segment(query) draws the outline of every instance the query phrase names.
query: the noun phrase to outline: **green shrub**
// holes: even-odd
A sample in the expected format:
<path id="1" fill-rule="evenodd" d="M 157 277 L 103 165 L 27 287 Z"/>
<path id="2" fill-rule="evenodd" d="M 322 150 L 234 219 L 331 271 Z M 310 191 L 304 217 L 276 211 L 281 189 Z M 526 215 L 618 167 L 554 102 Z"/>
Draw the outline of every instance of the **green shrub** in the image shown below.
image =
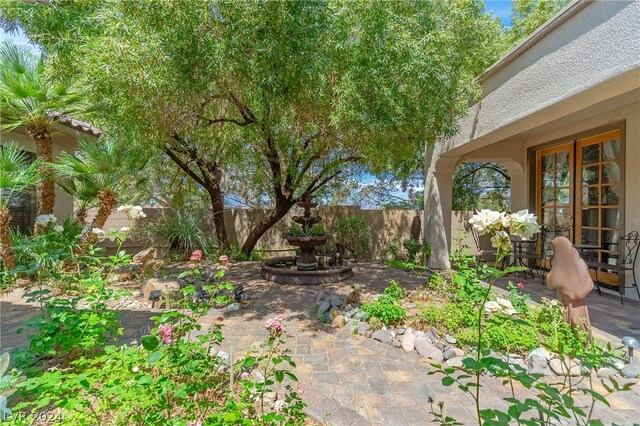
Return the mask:
<path id="1" fill-rule="evenodd" d="M 150 240 L 155 241 L 159 239 L 165 241 L 169 244 L 171 250 L 178 252 L 182 259 L 186 260 L 194 250 L 199 249 L 207 256 L 211 253 L 211 248 L 215 245 L 214 241 L 203 228 L 204 222 L 202 213 L 193 209 L 186 208 L 172 210 L 167 213 L 163 212 L 159 218 L 145 226 L 144 232 Z"/>
<path id="2" fill-rule="evenodd" d="M 411 238 L 404 241 L 403 245 L 407 253 L 407 259 L 409 263 L 417 263 L 421 264 L 423 259 L 431 255 L 432 250 L 430 246 L 425 242 L 423 243 L 418 240 Z"/>
<path id="3" fill-rule="evenodd" d="M 445 277 L 438 273 L 433 273 L 429 278 L 426 284 L 426 288 L 433 291 L 438 292 L 442 292 L 446 289 L 447 285 L 447 281 Z"/>
<path id="4" fill-rule="evenodd" d="M 395 280 L 391 280 L 388 286 L 385 288 L 384 293 L 388 296 L 397 301 L 398 300 L 402 299 L 405 295 L 404 290 Z"/>
<path id="5" fill-rule="evenodd" d="M 337 242 L 344 244 L 346 248 L 350 251 L 356 261 L 369 251 L 371 235 L 371 231 L 364 216 L 359 215 L 357 216 L 340 218 L 335 221 L 334 228 Z"/>
<path id="6" fill-rule="evenodd" d="M 366 303 L 362 305 L 361 309 L 367 313 L 367 318 L 376 318 L 383 322 L 384 324 L 389 325 L 398 323 L 406 319 L 406 310 L 393 299 L 386 295 L 381 295 L 377 301 L 366 302 Z"/>
<path id="7" fill-rule="evenodd" d="M 415 271 L 425 271 L 428 269 L 420 265 L 413 263 L 406 262 L 396 259 L 392 259 L 387 262 L 387 265 L 392 268 L 396 269 L 410 272 Z"/>

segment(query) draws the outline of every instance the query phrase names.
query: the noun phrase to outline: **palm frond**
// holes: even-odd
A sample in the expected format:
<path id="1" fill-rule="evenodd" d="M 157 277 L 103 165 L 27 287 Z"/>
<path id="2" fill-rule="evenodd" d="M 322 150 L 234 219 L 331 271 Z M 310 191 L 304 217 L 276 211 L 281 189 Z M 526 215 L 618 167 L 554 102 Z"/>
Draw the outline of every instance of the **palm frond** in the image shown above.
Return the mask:
<path id="1" fill-rule="evenodd" d="M 41 177 L 38 172 L 40 164 L 40 160 L 30 161 L 27 155 L 16 142 L 12 142 L 0 147 L 0 209 L 6 209 L 14 196 L 26 192 L 32 188 L 40 181 Z"/>

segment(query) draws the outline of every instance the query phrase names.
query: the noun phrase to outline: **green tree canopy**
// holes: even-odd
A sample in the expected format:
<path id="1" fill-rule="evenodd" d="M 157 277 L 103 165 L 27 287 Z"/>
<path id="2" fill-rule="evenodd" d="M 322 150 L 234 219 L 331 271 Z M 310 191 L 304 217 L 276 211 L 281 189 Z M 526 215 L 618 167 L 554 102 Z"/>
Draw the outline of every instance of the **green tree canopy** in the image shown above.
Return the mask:
<path id="1" fill-rule="evenodd" d="M 250 190 L 268 194 L 274 212 L 253 228 L 243 250 L 250 252 L 260 236 L 284 215 L 303 196 L 314 194 L 343 174 L 363 165 L 375 171 L 397 170 L 421 156 L 425 144 L 455 131 L 456 120 L 465 113 L 468 103 L 480 94 L 475 79 L 500 53 L 494 41 L 501 36 L 497 20 L 484 14 L 481 0 L 393 2 L 381 1 L 274 2 L 181 1 L 163 2 L 95 1 L 79 2 L 61 1 L 54 7 L 10 3 L 2 8 L 7 24 L 16 23 L 50 55 L 52 67 L 78 77 L 95 98 L 104 104 L 100 125 L 119 138 L 161 149 L 210 194 L 214 213 L 222 201 L 220 183 L 225 175 L 242 176 Z"/>

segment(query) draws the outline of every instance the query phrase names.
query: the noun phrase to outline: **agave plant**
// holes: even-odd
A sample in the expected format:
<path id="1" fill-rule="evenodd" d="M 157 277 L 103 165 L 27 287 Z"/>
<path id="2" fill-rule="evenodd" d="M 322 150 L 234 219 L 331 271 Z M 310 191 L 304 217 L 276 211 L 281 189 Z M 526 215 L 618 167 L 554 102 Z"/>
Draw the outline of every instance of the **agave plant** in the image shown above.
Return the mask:
<path id="1" fill-rule="evenodd" d="M 40 182 L 40 178 L 39 169 L 42 162 L 38 159 L 31 163 L 26 153 L 21 149 L 17 143 L 13 142 L 0 147 L 0 250 L 5 267 L 10 270 L 15 268 L 15 257 L 12 246 L 10 229 L 11 217 L 9 208 L 14 197 L 28 191 Z"/>
<path id="2" fill-rule="evenodd" d="M 36 56 L 25 48 L 6 41 L 0 47 L 0 108 L 2 115 L 1 131 L 9 131 L 23 125 L 28 135 L 33 139 L 38 157 L 42 160 L 39 164 L 41 176 L 45 176 L 48 168 L 47 163 L 53 162 L 53 148 L 52 137 L 53 127 L 60 115 L 76 115 L 87 110 L 84 95 L 69 84 L 55 84 L 45 76 L 45 64 L 43 56 Z M 55 194 L 54 179 L 47 177 L 37 184 L 37 215 L 53 213 Z"/>

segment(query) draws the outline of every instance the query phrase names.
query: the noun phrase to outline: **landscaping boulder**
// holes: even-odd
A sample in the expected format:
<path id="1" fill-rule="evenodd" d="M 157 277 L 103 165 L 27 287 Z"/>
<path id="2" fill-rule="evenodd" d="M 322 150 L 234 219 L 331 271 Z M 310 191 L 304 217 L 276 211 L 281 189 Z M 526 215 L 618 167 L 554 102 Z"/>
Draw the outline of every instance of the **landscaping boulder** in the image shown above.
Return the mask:
<path id="1" fill-rule="evenodd" d="M 333 320 L 333 317 L 330 312 L 324 312 L 320 317 L 321 321 L 326 324 L 330 324 Z"/>
<path id="2" fill-rule="evenodd" d="M 319 290 L 316 297 L 316 304 L 319 304 L 326 299 L 326 295 L 324 291 L 323 290 Z"/>
<path id="3" fill-rule="evenodd" d="M 340 328 L 346 325 L 349 320 L 348 318 L 342 315 L 337 315 L 333 320 L 331 324 L 333 328 Z"/>
<path id="4" fill-rule="evenodd" d="M 415 348 L 415 343 L 416 337 L 414 333 L 409 331 L 408 331 L 404 333 L 402 340 L 402 347 L 405 351 L 410 352 L 414 350 Z"/>
<path id="5" fill-rule="evenodd" d="M 345 325 L 344 328 L 348 330 L 350 332 L 352 332 L 358 329 L 359 323 L 357 320 L 350 319 Z"/>
<path id="6" fill-rule="evenodd" d="M 153 259 L 155 252 L 155 248 L 151 247 L 150 247 L 139 252 L 133 256 L 132 261 L 134 263 L 140 263 L 142 264 L 147 262 L 152 259 Z"/>
<path id="7" fill-rule="evenodd" d="M 396 347 L 397 348 L 401 348 L 402 346 L 402 345 L 401 341 L 396 338 L 395 337 L 392 341 L 392 346 Z"/>
<path id="8" fill-rule="evenodd" d="M 620 373 L 624 378 L 631 379 L 637 378 L 640 374 L 640 361 L 638 361 L 634 360 L 634 361 L 626 365 L 621 369 Z"/>
<path id="9" fill-rule="evenodd" d="M 330 304 L 330 307 L 340 307 L 344 305 L 344 302 L 342 298 L 338 296 L 333 296 L 327 300 Z"/>
<path id="10" fill-rule="evenodd" d="M 366 335 L 366 332 L 368 332 L 370 328 L 367 322 L 360 322 L 357 327 L 357 333 L 360 335 Z"/>
<path id="11" fill-rule="evenodd" d="M 577 377 L 581 375 L 580 365 L 574 360 L 565 359 L 564 362 L 557 356 L 553 356 L 549 362 L 549 367 L 553 373 L 559 376 L 564 376 L 568 375 L 572 377 Z"/>
<path id="12" fill-rule="evenodd" d="M 459 368 L 463 367 L 463 357 L 459 356 L 461 357 L 455 357 L 447 360 L 446 363 L 449 366 Z"/>
<path id="13" fill-rule="evenodd" d="M 318 316 L 322 316 L 325 312 L 329 311 L 329 310 L 331 307 L 330 303 L 327 301 L 323 301 L 319 304 L 317 312 Z"/>
<path id="14" fill-rule="evenodd" d="M 452 344 L 453 344 L 457 343 L 457 339 L 454 337 L 448 334 L 447 333 L 444 337 L 444 339 L 447 343 Z"/>
<path id="15" fill-rule="evenodd" d="M 366 312 L 362 311 L 358 311 L 357 313 L 353 315 L 353 318 L 359 320 L 365 320 L 367 315 Z"/>
<path id="16" fill-rule="evenodd" d="M 415 349 L 422 357 L 430 359 L 436 362 L 442 362 L 444 358 L 442 351 L 435 346 L 427 337 L 418 336 L 415 341 Z"/>
<path id="17" fill-rule="evenodd" d="M 544 348 L 542 347 L 538 347 L 530 352 L 528 356 L 529 357 L 536 356 L 543 359 L 548 362 L 551 357 L 550 353 Z"/>
<path id="18" fill-rule="evenodd" d="M 383 343 L 389 344 L 392 343 L 393 338 L 391 334 L 388 330 L 378 330 L 372 333 L 372 339 L 377 340 Z"/>
<path id="19" fill-rule="evenodd" d="M 178 299 L 182 297 L 180 284 L 176 279 L 164 278 L 150 278 L 141 285 L 140 290 L 145 299 L 150 300 L 150 296 L 153 291 L 160 291 L 163 297 L 175 298 Z M 158 293 L 154 293 L 156 296 Z"/>
<path id="20" fill-rule="evenodd" d="M 527 370 L 529 374 L 540 374 L 544 376 L 549 376 L 554 375 L 549 367 L 546 359 L 540 356 L 536 355 L 532 355 L 530 354 L 528 358 L 527 366 Z"/>
<path id="21" fill-rule="evenodd" d="M 598 369 L 597 373 L 597 377 L 602 379 L 606 378 L 610 378 L 614 377 L 617 373 L 615 369 L 607 367 L 602 367 Z"/>

